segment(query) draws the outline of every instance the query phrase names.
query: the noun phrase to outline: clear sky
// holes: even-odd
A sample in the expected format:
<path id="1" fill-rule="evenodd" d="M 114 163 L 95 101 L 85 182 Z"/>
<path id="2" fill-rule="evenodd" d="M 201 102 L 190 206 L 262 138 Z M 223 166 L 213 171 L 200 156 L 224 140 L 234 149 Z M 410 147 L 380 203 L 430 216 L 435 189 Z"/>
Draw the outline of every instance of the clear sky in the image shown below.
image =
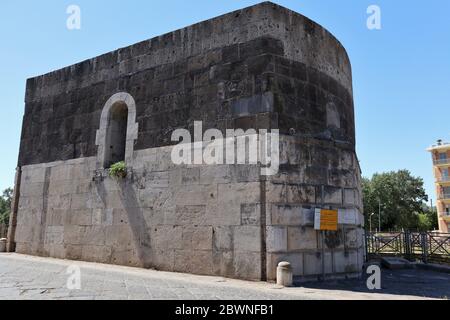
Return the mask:
<path id="1" fill-rule="evenodd" d="M 428 193 L 434 197 L 433 181 L 430 155 L 424 150 L 439 138 L 450 140 L 450 0 L 412 0 L 275 0 L 275 2 L 305 15 L 330 30 L 345 46 L 352 62 L 357 132 L 357 149 L 364 176 L 370 176 L 376 172 L 404 169 L 424 178 Z M 203 20 L 260 2 L 253 0 L 130 0 L 126 1 L 110 0 L 43 0 L 39 1 L 0 0 L 0 92 L 1 96 L 0 115 L 1 152 L 0 161 L 0 190 L 12 186 L 17 160 L 24 104 L 25 82 L 27 78 L 54 70 Z M 81 30 L 68 30 L 66 26 L 66 9 L 71 3 L 81 7 Z M 382 30 L 369 30 L 366 26 L 368 6 L 374 4 L 381 8 Z"/>

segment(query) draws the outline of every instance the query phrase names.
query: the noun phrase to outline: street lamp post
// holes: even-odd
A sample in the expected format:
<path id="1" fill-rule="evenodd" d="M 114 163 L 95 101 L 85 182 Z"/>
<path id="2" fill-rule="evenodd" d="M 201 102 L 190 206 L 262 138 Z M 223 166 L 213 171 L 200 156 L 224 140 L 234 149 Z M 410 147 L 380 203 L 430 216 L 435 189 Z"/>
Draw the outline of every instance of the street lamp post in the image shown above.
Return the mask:
<path id="1" fill-rule="evenodd" d="M 372 233 L 372 216 L 376 213 L 371 213 L 369 217 L 370 229 L 370 233 Z"/>
<path id="2" fill-rule="evenodd" d="M 381 234 L 381 200 L 379 199 L 378 198 L 379 202 L 379 231 Z"/>

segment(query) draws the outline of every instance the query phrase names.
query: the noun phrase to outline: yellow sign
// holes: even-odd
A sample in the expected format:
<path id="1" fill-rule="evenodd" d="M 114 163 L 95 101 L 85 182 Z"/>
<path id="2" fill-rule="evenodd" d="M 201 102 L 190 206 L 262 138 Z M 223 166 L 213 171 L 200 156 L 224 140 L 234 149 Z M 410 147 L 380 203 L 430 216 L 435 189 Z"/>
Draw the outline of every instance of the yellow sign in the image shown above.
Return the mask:
<path id="1" fill-rule="evenodd" d="M 337 231 L 338 229 L 338 210 L 332 210 L 316 209 L 315 214 L 315 230 L 332 231 Z"/>

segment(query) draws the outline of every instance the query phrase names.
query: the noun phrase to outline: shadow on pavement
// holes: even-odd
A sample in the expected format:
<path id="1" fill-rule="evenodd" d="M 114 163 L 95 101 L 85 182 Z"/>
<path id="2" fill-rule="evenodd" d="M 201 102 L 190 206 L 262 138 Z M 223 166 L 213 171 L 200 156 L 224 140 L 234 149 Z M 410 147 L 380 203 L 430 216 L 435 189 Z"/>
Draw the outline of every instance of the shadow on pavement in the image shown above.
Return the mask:
<path id="1" fill-rule="evenodd" d="M 381 269 L 382 274 L 381 279 L 382 290 L 369 290 L 366 283 L 369 275 L 364 274 L 362 279 L 344 280 L 338 280 L 322 282 L 314 282 L 302 283 L 297 286 L 306 288 L 317 289 L 335 290 L 357 292 L 415 296 L 427 298 L 450 299 L 450 274 L 414 269 L 395 270 Z"/>

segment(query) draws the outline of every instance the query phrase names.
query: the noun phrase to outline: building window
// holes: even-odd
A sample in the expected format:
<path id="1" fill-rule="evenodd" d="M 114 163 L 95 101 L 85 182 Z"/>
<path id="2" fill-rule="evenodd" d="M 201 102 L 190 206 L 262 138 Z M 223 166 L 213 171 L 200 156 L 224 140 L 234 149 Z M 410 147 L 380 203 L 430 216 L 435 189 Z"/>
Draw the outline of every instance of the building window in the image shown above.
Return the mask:
<path id="1" fill-rule="evenodd" d="M 446 160 L 447 158 L 447 153 L 439 153 L 439 160 Z"/>
<path id="2" fill-rule="evenodd" d="M 442 186 L 441 191 L 440 199 L 449 199 L 450 197 L 450 187 L 443 187 Z"/>
<path id="3" fill-rule="evenodd" d="M 449 170 L 447 167 L 446 169 L 442 169 L 441 173 L 442 175 L 443 180 L 448 180 L 449 176 Z"/>

